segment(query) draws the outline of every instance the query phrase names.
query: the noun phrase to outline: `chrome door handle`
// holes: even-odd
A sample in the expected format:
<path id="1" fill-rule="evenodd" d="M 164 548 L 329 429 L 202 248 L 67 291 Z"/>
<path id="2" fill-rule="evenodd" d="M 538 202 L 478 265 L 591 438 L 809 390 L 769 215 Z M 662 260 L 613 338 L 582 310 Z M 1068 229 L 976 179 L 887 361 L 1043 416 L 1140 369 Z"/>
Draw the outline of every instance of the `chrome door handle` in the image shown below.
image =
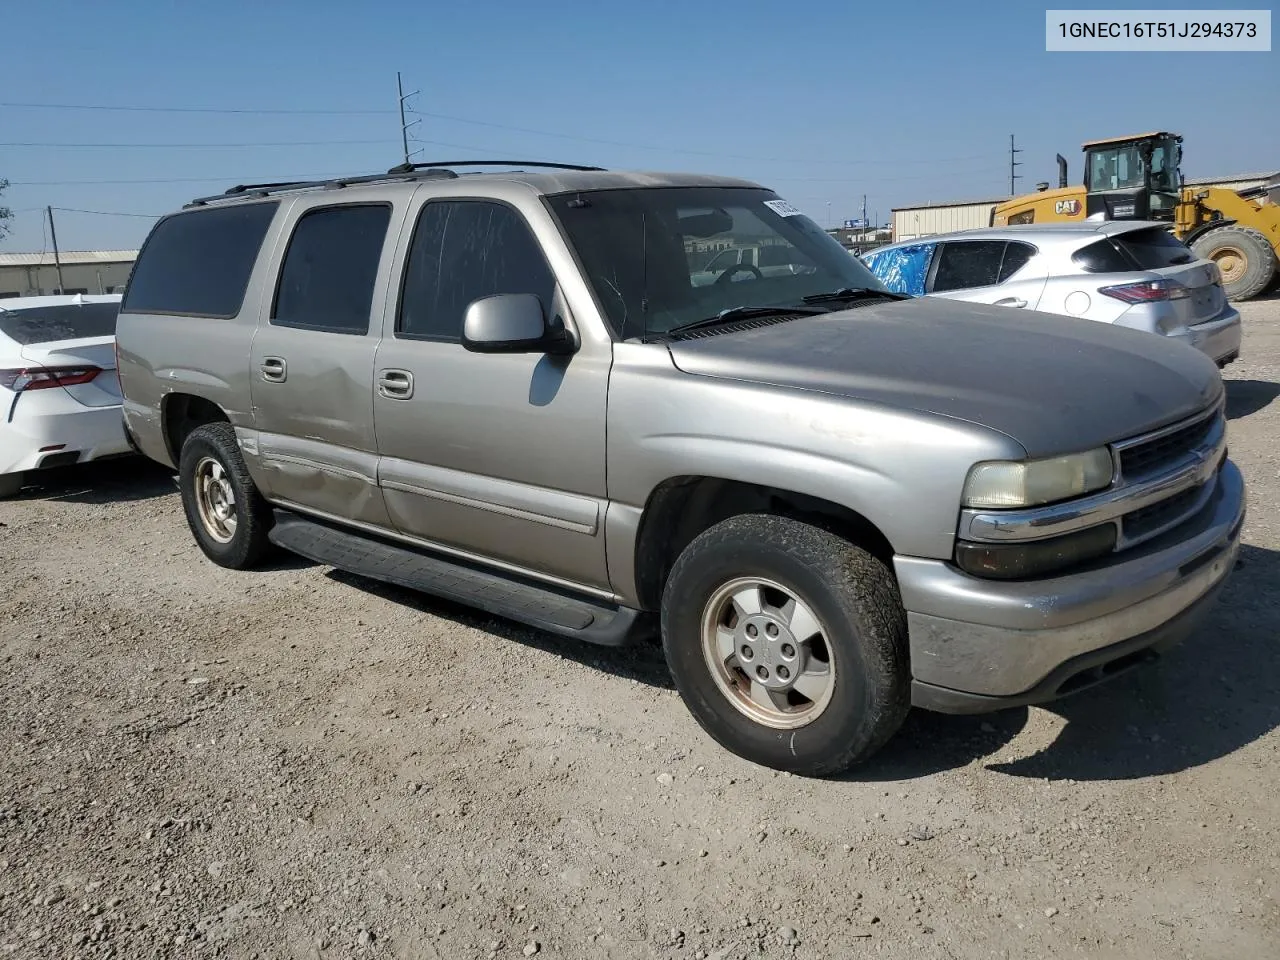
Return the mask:
<path id="1" fill-rule="evenodd" d="M 1025 308 L 1027 304 L 1026 300 L 1015 297 L 1007 297 L 994 302 L 994 305 L 1008 306 L 1018 308 Z"/>
<path id="2" fill-rule="evenodd" d="M 260 366 L 263 381 L 272 382 L 285 382 L 287 374 L 287 364 L 283 358 L 273 357 L 264 357 Z"/>
<path id="3" fill-rule="evenodd" d="M 380 371 L 377 383 L 379 394 L 389 399 L 402 400 L 410 399 L 413 395 L 413 375 L 409 371 L 397 369 L 388 369 Z"/>

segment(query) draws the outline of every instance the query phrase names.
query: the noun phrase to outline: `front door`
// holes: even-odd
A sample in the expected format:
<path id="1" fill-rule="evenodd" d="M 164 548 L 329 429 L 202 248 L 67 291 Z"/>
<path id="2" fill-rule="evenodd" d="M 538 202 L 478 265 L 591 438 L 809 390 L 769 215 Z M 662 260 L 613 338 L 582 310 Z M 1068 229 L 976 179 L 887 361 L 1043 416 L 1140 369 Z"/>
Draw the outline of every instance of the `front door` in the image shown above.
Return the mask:
<path id="1" fill-rule="evenodd" d="M 1037 308 L 1047 281 L 1047 268 L 1032 244 L 1019 241 L 991 240 L 959 240 L 940 243 L 930 265 L 929 292 L 953 299 L 1032 310 Z"/>
<path id="2" fill-rule="evenodd" d="M 313 203 L 295 205 L 293 228 L 282 258 L 275 293 L 264 309 L 253 343 L 251 378 L 258 451 L 268 494 L 275 501 L 332 517 L 386 525 L 386 514 L 376 482 L 376 448 L 373 425 L 373 368 L 382 325 L 372 320 L 386 295 L 381 263 L 394 211 L 391 202 L 336 206 Z"/>
<path id="3" fill-rule="evenodd" d="M 526 211 L 491 200 L 436 198 L 422 205 L 403 262 L 403 288 L 396 310 L 390 311 L 375 365 L 374 417 L 380 454 L 379 479 L 392 524 L 403 534 L 466 554 L 596 588 L 607 589 L 603 526 L 605 499 L 605 414 L 612 344 L 585 336 L 577 353 L 559 358 L 542 354 L 481 354 L 468 352 L 460 343 L 464 312 L 472 301 L 498 293 L 537 294 L 549 318 L 557 315 L 574 326 L 543 244 L 558 242 L 563 263 L 569 257 L 547 214 L 539 207 Z M 542 239 L 535 235 L 529 218 L 537 218 Z"/>

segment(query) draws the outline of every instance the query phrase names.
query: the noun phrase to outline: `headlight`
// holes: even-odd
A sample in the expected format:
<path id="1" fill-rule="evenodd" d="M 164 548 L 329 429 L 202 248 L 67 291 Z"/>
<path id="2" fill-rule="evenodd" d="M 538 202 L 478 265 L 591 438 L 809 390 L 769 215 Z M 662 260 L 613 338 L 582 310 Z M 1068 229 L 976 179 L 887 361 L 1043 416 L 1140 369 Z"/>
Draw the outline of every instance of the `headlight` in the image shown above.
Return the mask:
<path id="1" fill-rule="evenodd" d="M 996 461 L 980 463 L 971 468 L 965 485 L 963 500 L 965 506 L 976 508 L 1010 508 L 1034 506 L 1064 500 L 1107 487 L 1111 483 L 1113 471 L 1112 457 L 1108 449 L 1101 448 L 1087 452 L 1042 460 L 1011 462 Z"/>

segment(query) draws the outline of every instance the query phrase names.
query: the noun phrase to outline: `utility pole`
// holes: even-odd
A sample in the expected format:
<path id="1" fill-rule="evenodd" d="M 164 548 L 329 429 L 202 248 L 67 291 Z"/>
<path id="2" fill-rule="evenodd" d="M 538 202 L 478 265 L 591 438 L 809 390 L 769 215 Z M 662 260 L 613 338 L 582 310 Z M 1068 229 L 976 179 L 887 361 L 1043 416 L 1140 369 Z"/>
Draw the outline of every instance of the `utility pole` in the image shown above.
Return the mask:
<path id="1" fill-rule="evenodd" d="M 415 120 L 409 123 L 406 122 L 405 103 L 408 98 L 415 95 L 420 91 L 414 91 L 408 94 L 404 93 L 402 84 L 401 73 L 397 70 L 397 84 L 399 113 L 401 124 L 403 154 L 405 165 L 411 164 L 411 155 L 408 145 L 408 128 L 420 122 L 420 120 Z"/>
<path id="2" fill-rule="evenodd" d="M 1024 151 L 1015 147 L 1015 139 L 1013 133 L 1010 136 L 1010 196 L 1015 196 L 1017 192 L 1015 183 L 1016 179 L 1020 179 L 1022 175 L 1016 174 L 1016 167 L 1022 165 L 1020 161 L 1016 161 L 1016 155 Z"/>
<path id="3" fill-rule="evenodd" d="M 51 206 L 46 207 L 49 224 L 58 281 L 58 293 L 61 294 L 65 289 L 58 245 Z"/>
<path id="4" fill-rule="evenodd" d="M 864 193 L 862 200 L 862 226 L 864 231 L 866 231 L 870 225 L 867 219 L 867 198 Z"/>

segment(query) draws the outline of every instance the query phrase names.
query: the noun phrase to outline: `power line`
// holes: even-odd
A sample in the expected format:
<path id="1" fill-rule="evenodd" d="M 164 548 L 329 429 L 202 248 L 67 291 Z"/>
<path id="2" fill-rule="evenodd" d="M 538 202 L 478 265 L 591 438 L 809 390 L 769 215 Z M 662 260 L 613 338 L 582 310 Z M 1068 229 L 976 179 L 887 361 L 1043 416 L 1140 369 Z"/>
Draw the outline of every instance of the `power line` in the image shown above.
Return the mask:
<path id="1" fill-rule="evenodd" d="M 243 177 L 232 177 L 225 175 L 218 175 L 206 177 L 154 178 L 130 179 L 99 179 L 48 181 L 13 181 L 10 186 L 67 186 L 90 185 L 141 185 L 183 183 L 203 183 L 218 182 L 237 183 L 316 180 L 336 178 L 352 174 L 333 173 L 329 174 L 295 175 L 258 175 Z"/>
<path id="2" fill-rule="evenodd" d="M 929 157 L 901 159 L 875 159 L 819 160 L 807 157 L 764 157 L 685 149 L 634 142 L 585 137 L 473 119 L 419 110 L 413 110 L 415 114 L 431 118 L 508 131 L 572 141 L 627 148 L 651 150 L 676 154 L 772 163 L 803 163 L 819 165 L 844 165 L 926 163 L 933 164 L 991 159 L 991 155 L 943 158 Z"/>
<path id="3" fill-rule="evenodd" d="M 159 219 L 162 215 L 154 215 L 129 212 L 107 211 L 103 211 L 75 208 L 51 207 L 51 209 L 61 212 L 68 212 L 103 216 L 132 217 L 151 219 Z"/>
<path id="4" fill-rule="evenodd" d="M 107 149 L 209 149 L 230 148 L 235 149 L 345 145 L 387 145 L 388 139 L 347 139 L 302 141 L 224 142 L 144 143 L 58 142 L 0 142 L 0 147 L 18 148 Z M 889 164 L 897 165 L 920 162 L 937 163 L 953 163 L 986 160 L 991 157 L 981 155 L 935 159 L 881 160 L 830 160 L 787 158 L 770 158 L 682 149 L 564 136 L 563 139 L 616 146 L 631 149 L 655 150 L 667 153 L 693 155 L 760 163 L 804 163 L 828 166 L 843 166 Z M 492 152 L 492 148 L 449 142 L 414 138 L 414 142 L 486 153 Z M 514 131 L 532 133 L 518 128 L 509 128 Z M 407 139 L 407 130 L 402 133 Z"/>
<path id="5" fill-rule="evenodd" d="M 868 159 L 820 160 L 809 157 L 765 157 L 691 149 L 684 149 L 630 141 L 589 137 L 414 109 L 405 109 L 408 114 L 493 129 L 576 142 L 684 155 L 767 163 L 804 163 L 818 165 L 847 166 L 887 164 L 924 163 L 934 164 L 992 159 L 987 154 L 965 157 L 918 157 L 898 159 L 876 158 Z M 378 115 L 395 114 L 398 110 L 305 110 L 230 108 L 194 108 L 92 105 L 88 104 L 52 104 L 0 102 L 0 107 L 178 113 L 300 115 Z M 206 146 L 176 144 L 171 146 Z M 207 146 L 225 146 L 220 143 Z"/>
<path id="6" fill-rule="evenodd" d="M 0 147 L 79 148 L 150 149 L 157 148 L 169 149 L 192 148 L 237 148 L 348 145 L 372 145 L 389 143 L 385 137 L 378 139 L 360 139 L 224 143 L 215 142 L 197 143 L 83 143 L 53 142 L 10 142 L 0 143 Z"/>
<path id="7" fill-rule="evenodd" d="M 24 102 L 0 102 L 0 107 L 24 109 L 74 110 L 93 111 L 216 114 L 285 115 L 383 115 L 394 112 L 384 109 L 291 109 L 235 108 L 173 107 L 106 105 L 94 104 L 36 103 Z"/>

